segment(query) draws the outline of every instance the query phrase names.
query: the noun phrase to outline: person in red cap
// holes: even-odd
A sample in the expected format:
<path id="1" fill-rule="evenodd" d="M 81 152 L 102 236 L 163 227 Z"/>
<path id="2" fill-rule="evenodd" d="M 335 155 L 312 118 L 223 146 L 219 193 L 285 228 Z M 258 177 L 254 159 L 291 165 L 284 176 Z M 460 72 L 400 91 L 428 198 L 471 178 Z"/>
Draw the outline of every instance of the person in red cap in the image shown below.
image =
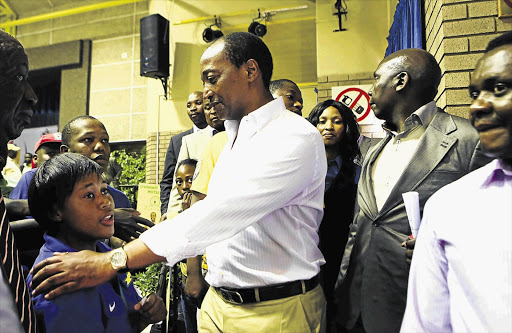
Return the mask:
<path id="1" fill-rule="evenodd" d="M 28 199 L 28 187 L 38 167 L 44 162 L 56 155 L 59 154 L 61 142 L 61 133 L 57 132 L 58 133 L 45 134 L 35 144 L 33 160 L 33 168 L 22 175 L 18 183 L 11 193 L 8 199 Z"/>

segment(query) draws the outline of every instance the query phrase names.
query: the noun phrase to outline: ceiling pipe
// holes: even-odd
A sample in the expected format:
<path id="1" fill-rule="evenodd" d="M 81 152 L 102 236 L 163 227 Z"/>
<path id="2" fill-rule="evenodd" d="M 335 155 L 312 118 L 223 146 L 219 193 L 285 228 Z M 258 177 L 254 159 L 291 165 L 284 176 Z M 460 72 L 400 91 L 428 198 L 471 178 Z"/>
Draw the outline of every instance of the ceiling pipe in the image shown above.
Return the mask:
<path id="1" fill-rule="evenodd" d="M 34 16 L 0 23 L 0 28 L 7 28 L 48 20 L 68 16 L 103 9 L 123 5 L 144 1 L 147 0 L 113 0 L 96 4 L 79 7 L 63 10 L 52 12 L 53 13 L 42 14 Z"/>
<path id="2" fill-rule="evenodd" d="M 295 10 L 306 9 L 308 8 L 307 4 L 302 6 L 290 7 L 283 7 L 271 8 L 266 10 L 262 10 L 263 15 L 270 13 L 284 11 Z M 215 16 L 208 16 L 204 17 L 201 17 L 174 22 L 173 25 L 179 25 L 192 23 L 204 21 L 209 20 L 214 20 Z M 246 15 L 254 15 L 254 10 L 249 10 L 247 11 L 241 11 L 237 12 L 227 13 L 218 14 L 217 16 L 221 16 L 224 20 L 227 17 L 241 16 Z"/>

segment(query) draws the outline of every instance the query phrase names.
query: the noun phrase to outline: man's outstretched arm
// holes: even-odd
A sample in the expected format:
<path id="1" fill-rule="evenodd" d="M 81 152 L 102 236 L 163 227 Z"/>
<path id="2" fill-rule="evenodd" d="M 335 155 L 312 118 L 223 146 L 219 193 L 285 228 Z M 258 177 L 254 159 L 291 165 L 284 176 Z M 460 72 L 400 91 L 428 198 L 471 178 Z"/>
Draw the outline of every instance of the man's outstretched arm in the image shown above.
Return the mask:
<path id="1" fill-rule="evenodd" d="M 74 253 L 57 253 L 52 257 L 41 262 L 32 268 L 31 272 L 34 276 L 31 286 L 34 295 L 46 293 L 45 299 L 52 299 L 63 294 L 70 293 L 83 288 L 92 287 L 108 281 L 114 277 L 118 272 L 112 268 L 110 261 L 111 252 L 101 253 L 90 251 L 82 251 Z M 132 269 L 145 267 L 153 263 L 164 261 L 166 258 L 155 255 L 141 240 L 135 240 L 124 246 L 127 256 L 127 268 Z"/>

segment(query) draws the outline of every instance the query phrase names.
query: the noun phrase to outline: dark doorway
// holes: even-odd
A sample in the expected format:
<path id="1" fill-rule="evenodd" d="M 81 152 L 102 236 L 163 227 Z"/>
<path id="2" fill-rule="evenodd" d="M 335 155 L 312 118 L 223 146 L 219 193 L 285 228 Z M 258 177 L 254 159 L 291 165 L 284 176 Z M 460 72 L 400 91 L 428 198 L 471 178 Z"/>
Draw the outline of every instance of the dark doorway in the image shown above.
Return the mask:
<path id="1" fill-rule="evenodd" d="M 27 128 L 41 127 L 55 125 L 59 125 L 60 99 L 61 75 L 61 68 L 52 68 L 50 69 L 46 69 L 30 71 L 28 80 L 38 98 L 38 102 L 35 107 L 33 116 L 30 124 Z"/>

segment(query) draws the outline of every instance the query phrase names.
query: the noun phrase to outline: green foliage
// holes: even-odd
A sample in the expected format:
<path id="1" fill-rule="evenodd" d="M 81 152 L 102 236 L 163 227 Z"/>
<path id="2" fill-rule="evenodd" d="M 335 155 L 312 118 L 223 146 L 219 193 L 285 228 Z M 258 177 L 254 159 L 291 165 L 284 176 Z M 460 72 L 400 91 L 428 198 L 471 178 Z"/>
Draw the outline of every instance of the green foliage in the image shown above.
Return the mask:
<path id="1" fill-rule="evenodd" d="M 134 284 L 141 292 L 143 297 L 147 296 L 152 293 L 156 291 L 158 283 L 160 271 L 162 267 L 163 263 L 157 263 L 146 267 L 145 271 L 134 274 Z"/>
<path id="2" fill-rule="evenodd" d="M 134 207 L 136 207 L 137 191 L 137 184 L 145 182 L 146 152 L 145 146 L 140 154 L 134 153 L 127 153 L 125 149 L 113 151 L 111 154 L 122 169 L 119 179 L 120 190 L 126 195 Z M 126 186 L 131 185 L 133 186 Z"/>
<path id="3" fill-rule="evenodd" d="M 156 292 L 159 280 L 159 276 L 163 265 L 163 263 L 156 263 L 147 267 L 143 272 L 139 272 L 134 275 L 133 283 L 141 292 L 143 297 L 147 296 L 152 293 Z M 170 275 L 169 271 L 168 269 L 166 279 L 167 283 L 170 283 L 171 287 L 171 298 L 174 295 L 173 284 L 174 277 Z M 182 280 L 181 269 L 178 274 L 178 281 Z M 174 266 L 176 270 L 177 266 Z"/>

